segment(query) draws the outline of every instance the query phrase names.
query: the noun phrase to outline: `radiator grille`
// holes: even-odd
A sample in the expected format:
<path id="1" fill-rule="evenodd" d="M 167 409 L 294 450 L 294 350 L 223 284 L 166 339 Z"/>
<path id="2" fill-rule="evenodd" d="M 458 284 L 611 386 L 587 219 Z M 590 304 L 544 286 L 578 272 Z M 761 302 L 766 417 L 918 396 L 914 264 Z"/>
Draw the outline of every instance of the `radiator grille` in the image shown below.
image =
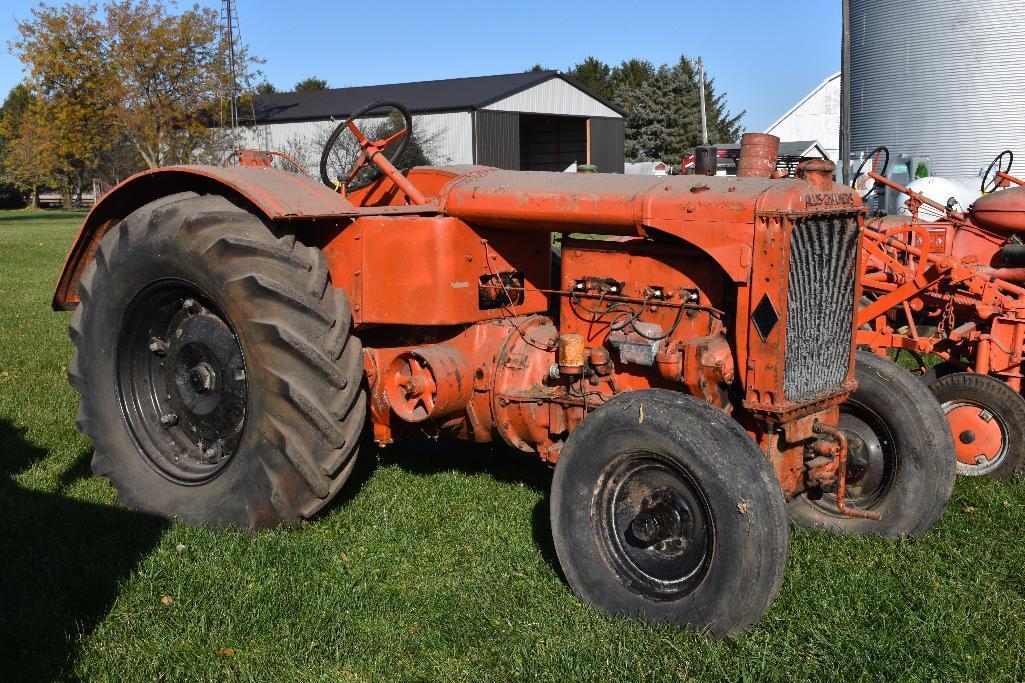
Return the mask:
<path id="1" fill-rule="evenodd" d="M 786 344 L 784 370 L 784 395 L 787 400 L 800 401 L 842 384 L 846 378 L 852 351 L 852 328 L 855 305 L 854 299 L 858 242 L 857 218 L 852 216 L 822 216 L 801 219 L 795 223 L 791 239 L 789 281 L 786 322 Z"/>

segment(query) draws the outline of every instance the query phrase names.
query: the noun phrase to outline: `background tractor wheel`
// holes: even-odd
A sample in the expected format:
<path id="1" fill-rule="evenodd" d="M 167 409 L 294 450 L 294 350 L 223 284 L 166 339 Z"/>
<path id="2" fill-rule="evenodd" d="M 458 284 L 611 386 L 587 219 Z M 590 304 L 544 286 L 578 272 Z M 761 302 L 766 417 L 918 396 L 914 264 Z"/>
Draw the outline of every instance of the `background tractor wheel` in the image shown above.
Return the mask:
<path id="1" fill-rule="evenodd" d="M 996 378 L 975 373 L 953 373 L 935 380 L 927 386 L 941 405 L 951 429 L 957 461 L 958 474 L 969 476 L 987 475 L 1002 480 L 1011 480 L 1020 475 L 1025 459 L 1025 400 L 1018 393 Z"/>
<path id="2" fill-rule="evenodd" d="M 622 393 L 587 417 L 571 435 L 558 461 L 552 484 L 551 517 L 555 548 L 570 586 L 581 599 L 607 613 L 709 629 L 718 635 L 739 631 L 761 619 L 778 592 L 785 571 L 789 541 L 785 507 L 778 481 L 765 456 L 741 427 L 721 411 L 693 397 L 665 390 L 648 390 Z"/>
<path id="3" fill-rule="evenodd" d="M 897 538 L 925 533 L 938 521 L 949 498 L 956 478 L 951 437 L 943 412 L 928 390 L 918 379 L 889 359 L 864 351 L 857 351 L 856 376 L 859 387 L 841 407 L 840 426 L 849 441 L 846 502 L 853 507 L 878 512 L 881 520 L 857 519 L 841 515 L 832 494 L 812 490 L 793 499 L 789 506 L 790 515 L 797 524 L 830 531 Z"/>
<path id="4" fill-rule="evenodd" d="M 353 469 L 366 413 L 360 340 L 351 337 L 351 314 L 345 294 L 331 286 L 323 253 L 298 242 L 286 229 L 266 222 L 222 197 L 184 193 L 153 202 L 136 211 L 105 235 L 79 285 L 81 302 L 71 320 L 69 332 L 76 347 L 68 378 L 82 396 L 76 426 L 94 442 L 93 471 L 112 480 L 121 502 L 131 507 L 203 526 L 255 528 L 295 523 L 314 514 L 336 494 Z"/>

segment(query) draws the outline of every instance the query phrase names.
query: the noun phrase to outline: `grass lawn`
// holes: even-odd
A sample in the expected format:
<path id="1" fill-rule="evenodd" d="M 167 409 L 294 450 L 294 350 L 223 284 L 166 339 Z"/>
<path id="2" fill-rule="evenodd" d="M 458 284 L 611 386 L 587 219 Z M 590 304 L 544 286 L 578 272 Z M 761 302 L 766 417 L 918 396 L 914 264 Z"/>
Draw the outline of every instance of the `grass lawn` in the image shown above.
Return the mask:
<path id="1" fill-rule="evenodd" d="M 566 680 L 1023 680 L 1025 671 L 1025 487 L 962 479 L 938 528 L 925 538 L 902 542 L 855 539 L 794 531 L 789 568 L 781 595 L 761 624 L 743 636 L 715 643 L 700 635 L 604 617 L 578 603 L 560 576 L 551 546 L 546 492 L 551 473 L 527 458 L 451 444 L 405 446 L 369 454 L 339 500 L 303 528 L 259 533 L 213 532 L 166 523 L 117 507 L 112 486 L 89 473 L 90 445 L 73 427 L 78 397 L 66 383 L 68 314 L 49 311 L 53 285 L 82 215 L 0 211 L 0 680 L 245 680 L 249 681 Z"/>

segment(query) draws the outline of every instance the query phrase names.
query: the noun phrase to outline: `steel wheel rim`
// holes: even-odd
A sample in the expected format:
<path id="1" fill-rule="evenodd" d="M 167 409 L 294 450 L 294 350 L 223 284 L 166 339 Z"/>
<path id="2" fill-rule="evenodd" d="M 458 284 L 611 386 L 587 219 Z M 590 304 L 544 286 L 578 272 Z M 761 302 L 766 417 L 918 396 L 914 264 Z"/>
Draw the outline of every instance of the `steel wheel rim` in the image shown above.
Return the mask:
<path id="1" fill-rule="evenodd" d="M 148 463 L 164 476 L 180 484 L 192 485 L 206 483 L 224 471 L 239 448 L 248 410 L 248 371 L 238 336 L 226 315 L 207 293 L 194 284 L 177 278 L 154 282 L 140 291 L 126 307 L 115 350 L 117 396 L 133 442 Z"/>
<path id="2" fill-rule="evenodd" d="M 969 441 L 966 437 L 965 430 L 958 429 L 953 435 L 957 460 L 956 465 L 958 473 L 965 476 L 982 476 L 990 473 L 999 468 L 1006 458 L 1008 451 L 1008 426 L 998 412 L 994 411 L 984 404 L 974 401 L 961 399 L 943 403 L 942 407 L 949 422 L 954 429 L 952 418 L 954 413 L 966 409 L 979 410 L 979 420 L 987 422 L 981 415 L 988 414 L 996 430 L 999 430 L 1000 447 L 992 458 L 987 458 L 982 454 L 978 455 L 986 461 L 980 464 L 976 458 L 974 463 L 966 462 L 967 457 L 965 454 L 974 440 Z"/>
<path id="3" fill-rule="evenodd" d="M 677 599 L 691 592 L 705 577 L 714 552 L 714 520 L 705 495 L 692 476 L 676 461 L 660 454 L 648 452 L 633 452 L 619 455 L 605 467 L 597 483 L 591 505 L 591 526 L 599 554 L 607 566 L 629 590 L 651 600 L 664 601 Z"/>
<path id="4" fill-rule="evenodd" d="M 864 510 L 872 509 L 884 500 L 895 479 L 899 466 L 898 450 L 895 439 L 880 416 L 863 404 L 848 400 L 840 409 L 839 427 L 848 440 L 845 504 Z M 836 517 L 844 517 L 837 508 L 835 494 L 824 492 L 821 497 L 811 502 L 823 512 Z"/>

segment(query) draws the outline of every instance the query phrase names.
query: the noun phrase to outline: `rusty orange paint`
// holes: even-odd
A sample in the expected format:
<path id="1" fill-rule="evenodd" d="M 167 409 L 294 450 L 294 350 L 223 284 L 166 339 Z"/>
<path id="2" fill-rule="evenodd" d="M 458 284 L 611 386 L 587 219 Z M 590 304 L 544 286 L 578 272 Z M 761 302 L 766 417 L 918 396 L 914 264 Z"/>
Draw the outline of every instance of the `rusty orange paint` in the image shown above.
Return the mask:
<path id="1" fill-rule="evenodd" d="M 658 386 L 690 394 L 729 412 L 759 444 L 774 467 L 786 499 L 836 474 L 842 452 L 833 433 L 816 433 L 816 425 L 837 425 L 840 405 L 855 387 L 852 352 L 840 382 L 808 398 L 790 401 L 784 394 L 791 237 L 798 222 L 807 217 L 843 216 L 862 224 L 864 211 L 855 192 L 832 182 L 830 165 L 803 164 L 795 178 L 772 179 L 765 163 L 750 165 L 749 177 L 667 177 L 517 172 L 468 165 L 396 171 L 379 153 L 387 141 L 363 141 L 365 160 L 383 170 L 382 178 L 345 197 L 304 177 L 265 167 L 167 169 L 135 176 L 102 200 L 88 217 L 62 275 L 55 303 L 73 307 L 75 283 L 102 234 L 146 202 L 179 191 L 216 192 L 243 202 L 269 222 L 286 223 L 299 240 L 324 250 L 332 286 L 344 289 L 352 303 L 354 331 L 362 343 L 374 438 L 384 444 L 413 433 L 455 437 L 478 442 L 501 441 L 553 464 L 570 433 L 615 394 Z M 752 316 L 764 297 L 773 302 L 776 319 L 767 329 L 756 328 Z M 559 267 L 553 267 L 552 233 L 587 233 L 604 239 L 563 239 Z M 809 469 L 806 460 L 810 452 L 831 460 Z"/>
<path id="2" fill-rule="evenodd" d="M 953 435 L 957 460 L 966 465 L 974 466 L 983 465 L 996 459 L 1005 447 L 1004 434 L 995 417 L 984 408 L 970 404 L 959 404 L 952 406 L 945 406 L 947 419 Z"/>
<path id="3" fill-rule="evenodd" d="M 870 174 L 873 178 L 908 195 L 912 216 L 889 216 L 871 220 L 863 233 L 862 245 L 866 264 L 862 277 L 863 288 L 872 301 L 860 309 L 858 317 L 858 342 L 875 350 L 900 349 L 919 356 L 934 353 L 959 369 L 997 376 L 1015 390 L 1021 392 L 1025 342 L 1025 269 L 1007 261 L 1004 251 L 1010 235 L 1019 224 L 1025 225 L 1025 188 L 1005 189 L 977 200 L 967 213 L 954 212 L 892 181 Z M 930 223 L 920 222 L 913 217 L 922 204 L 945 211 L 945 219 Z M 959 432 L 953 427 L 956 444 Z"/>

